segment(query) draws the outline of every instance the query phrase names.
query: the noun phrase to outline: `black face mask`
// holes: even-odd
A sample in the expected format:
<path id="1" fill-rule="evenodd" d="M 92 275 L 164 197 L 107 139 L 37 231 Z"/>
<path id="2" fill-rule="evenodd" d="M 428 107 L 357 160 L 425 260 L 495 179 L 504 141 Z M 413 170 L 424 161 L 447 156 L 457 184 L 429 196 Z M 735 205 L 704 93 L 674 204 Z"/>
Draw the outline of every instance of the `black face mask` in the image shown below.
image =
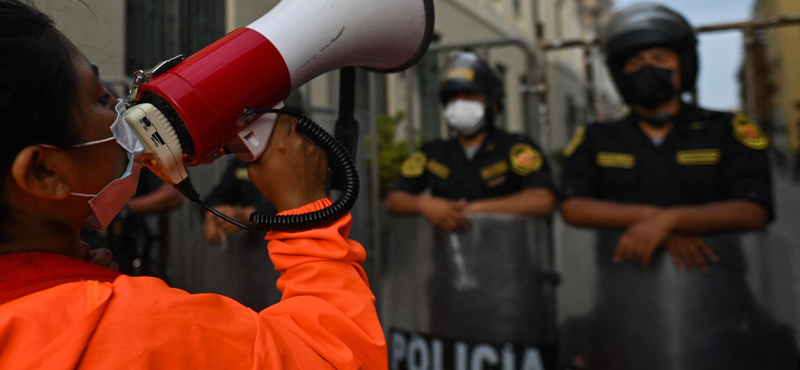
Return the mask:
<path id="1" fill-rule="evenodd" d="M 654 109 L 664 104 L 674 97 L 677 92 L 673 82 L 673 71 L 648 65 L 633 73 L 622 75 L 618 80 L 618 87 L 622 96 L 627 103 L 633 105 L 639 105 L 647 109 Z"/>

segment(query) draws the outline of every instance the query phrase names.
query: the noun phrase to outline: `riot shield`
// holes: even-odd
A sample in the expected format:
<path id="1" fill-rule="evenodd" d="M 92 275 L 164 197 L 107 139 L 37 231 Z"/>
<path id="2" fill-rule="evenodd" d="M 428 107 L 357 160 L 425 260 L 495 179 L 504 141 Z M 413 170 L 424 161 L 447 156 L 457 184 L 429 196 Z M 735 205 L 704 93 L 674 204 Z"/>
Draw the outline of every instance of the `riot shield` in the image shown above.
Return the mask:
<path id="1" fill-rule="evenodd" d="M 549 222 L 545 220 L 516 218 L 508 216 L 475 215 L 468 218 L 469 228 L 462 232 L 444 234 L 436 231 L 421 217 L 392 219 L 390 232 L 387 269 L 383 279 L 382 316 L 388 334 L 393 369 L 416 368 L 496 368 L 539 368 L 554 356 L 555 330 L 555 304 L 554 287 L 557 277 L 553 272 Z M 525 362 L 538 364 L 525 367 Z"/>
<path id="2" fill-rule="evenodd" d="M 712 264 L 708 273 L 678 271 L 667 251 L 659 250 L 650 268 L 612 262 L 620 232 L 597 232 L 595 256 L 596 254 L 595 307 L 590 319 L 592 327 L 592 369 L 632 370 L 637 369 L 798 369 L 797 352 L 793 338 L 792 326 L 796 321 L 794 296 L 793 250 L 789 243 L 773 235 L 756 233 L 708 236 L 704 239 L 719 257 L 719 262 Z"/>

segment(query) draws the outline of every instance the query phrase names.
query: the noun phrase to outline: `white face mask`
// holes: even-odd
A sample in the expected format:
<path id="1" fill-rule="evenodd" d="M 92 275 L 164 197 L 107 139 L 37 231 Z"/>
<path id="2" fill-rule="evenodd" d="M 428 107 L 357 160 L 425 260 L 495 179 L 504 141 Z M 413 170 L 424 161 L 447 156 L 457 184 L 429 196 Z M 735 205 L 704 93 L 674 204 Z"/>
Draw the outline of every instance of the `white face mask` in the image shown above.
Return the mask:
<path id="1" fill-rule="evenodd" d="M 127 151 L 128 163 L 126 170 L 121 177 L 112 181 L 96 194 L 71 192 L 70 195 L 91 198 L 88 202 L 93 212 L 85 221 L 84 224 L 96 230 L 105 229 L 136 193 L 141 165 L 141 156 L 143 149 L 143 145 L 124 119 L 126 110 L 123 100 L 119 100 L 116 106 L 117 116 L 115 122 L 111 125 L 112 137 L 100 140 L 69 146 L 69 148 L 84 147 L 115 141 Z M 53 147 L 49 145 L 42 145 L 48 147 Z"/>
<path id="2" fill-rule="evenodd" d="M 485 115 L 485 107 L 483 103 L 473 101 L 458 99 L 448 104 L 445 110 L 445 117 L 449 126 L 459 134 L 468 137 L 474 135 L 484 128 L 486 124 Z"/>

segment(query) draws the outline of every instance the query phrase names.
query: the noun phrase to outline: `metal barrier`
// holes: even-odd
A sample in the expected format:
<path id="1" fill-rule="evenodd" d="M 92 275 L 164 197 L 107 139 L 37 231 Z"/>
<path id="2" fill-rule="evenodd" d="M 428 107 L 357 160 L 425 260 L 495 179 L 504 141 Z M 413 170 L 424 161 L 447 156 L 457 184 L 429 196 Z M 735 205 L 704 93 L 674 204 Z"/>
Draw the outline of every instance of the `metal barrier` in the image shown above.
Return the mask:
<path id="1" fill-rule="evenodd" d="M 439 234 L 421 217 L 393 219 L 389 224 L 388 263 L 384 273 L 381 302 L 383 325 L 387 329 L 392 369 L 480 369 L 503 365 L 504 369 L 542 369 L 544 364 L 555 360 L 555 284 L 558 278 L 553 273 L 549 222 L 508 217 L 474 216 L 468 219 L 470 228 L 462 233 Z"/>
<path id="2" fill-rule="evenodd" d="M 798 359 L 792 327 L 796 322 L 795 307 L 793 252 L 791 244 L 774 235 L 753 233 L 710 236 L 705 240 L 720 258 L 718 263 L 711 265 L 708 274 L 681 272 L 676 269 L 668 252 L 660 249 L 650 268 L 614 263 L 612 258 L 620 232 L 597 232 L 595 260 L 597 276 L 593 288 L 595 292 L 594 312 L 586 320 L 592 328 L 592 344 L 587 369 L 641 369 L 798 369 Z"/>

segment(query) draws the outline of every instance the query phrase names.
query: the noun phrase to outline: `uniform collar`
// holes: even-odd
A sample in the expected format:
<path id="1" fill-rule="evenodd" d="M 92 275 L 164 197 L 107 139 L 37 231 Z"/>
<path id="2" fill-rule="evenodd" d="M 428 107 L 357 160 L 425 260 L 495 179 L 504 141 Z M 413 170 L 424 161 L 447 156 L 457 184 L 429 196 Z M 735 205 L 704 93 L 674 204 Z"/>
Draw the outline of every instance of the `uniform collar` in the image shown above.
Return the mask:
<path id="1" fill-rule="evenodd" d="M 705 129 L 705 124 L 700 119 L 699 110 L 696 106 L 684 103 L 682 103 L 681 109 L 675 119 L 673 131 L 681 134 L 685 134 L 698 129 Z M 638 126 L 638 122 L 633 112 L 628 114 L 625 120 L 627 124 L 632 125 L 639 130 L 642 129 Z"/>
<path id="2" fill-rule="evenodd" d="M 498 146 L 496 142 L 498 137 L 497 129 L 491 126 L 487 127 L 487 134 L 478 151 L 473 159 L 473 161 L 481 155 L 481 153 L 490 153 L 496 150 Z M 457 136 L 452 137 L 449 142 L 455 147 L 463 154 L 464 153 L 464 149 L 460 144 Z"/>

